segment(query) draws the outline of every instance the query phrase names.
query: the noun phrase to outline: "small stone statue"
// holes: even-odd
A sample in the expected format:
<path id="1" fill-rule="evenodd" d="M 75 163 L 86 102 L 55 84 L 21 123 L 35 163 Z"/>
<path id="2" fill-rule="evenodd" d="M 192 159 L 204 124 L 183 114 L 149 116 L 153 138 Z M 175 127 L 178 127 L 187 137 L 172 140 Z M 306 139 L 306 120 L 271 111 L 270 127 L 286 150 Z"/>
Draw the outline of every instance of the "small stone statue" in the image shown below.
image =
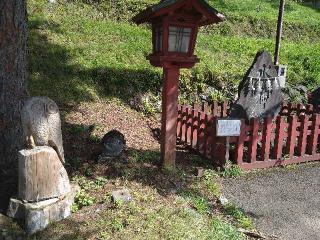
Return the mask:
<path id="1" fill-rule="evenodd" d="M 37 146 L 49 146 L 53 148 L 57 153 L 62 163 L 65 163 L 64 153 L 61 130 L 61 123 L 59 111 L 57 104 L 52 100 L 47 97 L 32 97 L 27 100 L 22 110 L 21 114 L 23 129 L 26 141 L 27 148 L 31 149 Z"/>
<path id="2" fill-rule="evenodd" d="M 126 141 L 124 135 L 120 132 L 116 130 L 112 130 L 106 134 L 105 135 L 102 140 L 103 149 L 102 156 L 107 157 L 116 157 L 120 156 L 124 149 L 126 144 Z"/>

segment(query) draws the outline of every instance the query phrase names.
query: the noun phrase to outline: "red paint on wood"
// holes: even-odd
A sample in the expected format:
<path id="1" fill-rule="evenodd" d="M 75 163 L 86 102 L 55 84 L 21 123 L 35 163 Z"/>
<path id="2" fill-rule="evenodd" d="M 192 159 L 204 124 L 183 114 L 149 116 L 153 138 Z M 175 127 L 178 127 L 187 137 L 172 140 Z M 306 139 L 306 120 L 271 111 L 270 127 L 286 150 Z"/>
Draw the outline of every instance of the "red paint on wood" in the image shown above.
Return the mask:
<path id="1" fill-rule="evenodd" d="M 245 120 L 241 120 L 241 123 L 240 136 L 239 136 L 236 148 L 236 161 L 238 165 L 241 165 L 243 162 L 243 157 L 244 145 L 246 134 L 246 127 Z"/>
<path id="2" fill-rule="evenodd" d="M 178 106 L 178 100 L 179 78 L 179 68 L 164 68 L 164 81 L 162 97 L 162 113 L 161 142 L 161 158 L 164 166 L 170 168 L 175 166 L 176 152 L 176 137 Z"/>
<path id="3" fill-rule="evenodd" d="M 261 157 L 263 161 L 265 161 L 269 160 L 270 154 L 271 138 L 271 134 L 273 126 L 272 122 L 272 118 L 266 118 L 264 121 L 263 135 L 262 140 L 262 157 Z"/>
<path id="4" fill-rule="evenodd" d="M 320 115 L 318 114 L 313 114 L 313 118 L 312 116 L 313 121 L 310 139 L 308 146 L 307 153 L 311 155 L 316 154 L 318 141 L 319 131 L 319 127 Z"/>
<path id="5" fill-rule="evenodd" d="M 298 120 L 297 116 L 290 116 L 289 119 L 288 136 L 286 148 L 286 152 L 289 156 L 289 158 L 291 158 L 293 157 L 296 143 L 297 131 Z"/>
<path id="6" fill-rule="evenodd" d="M 281 160 L 282 156 L 282 151 L 284 135 L 284 117 L 280 116 L 278 116 L 276 122 L 276 129 L 275 142 L 274 155 L 275 159 L 280 160 Z"/>
<path id="7" fill-rule="evenodd" d="M 203 112 L 199 112 L 199 122 L 198 139 L 198 151 L 201 153 L 203 153 L 204 145 L 204 139 L 205 135 L 204 137 L 205 121 L 205 113 Z"/>
<path id="8" fill-rule="evenodd" d="M 298 139 L 298 155 L 300 156 L 304 156 L 306 151 L 307 139 L 308 121 L 309 121 L 308 116 L 304 115 L 303 114 L 300 118 L 301 124 L 300 131 L 300 135 Z"/>
<path id="9" fill-rule="evenodd" d="M 188 107 L 187 110 L 187 122 L 186 137 L 186 143 L 191 145 L 192 141 L 191 143 L 192 127 L 192 116 L 193 118 L 192 112 L 192 108 Z"/>
<path id="10" fill-rule="evenodd" d="M 186 106 L 183 106 L 182 108 L 181 123 L 181 141 L 185 142 L 186 141 L 185 137 L 186 129 L 186 123 L 187 119 L 186 108 L 187 110 Z"/>
<path id="11" fill-rule="evenodd" d="M 224 101 L 222 107 L 222 117 L 227 117 L 228 106 L 228 102 L 226 101 Z"/>
<path id="12" fill-rule="evenodd" d="M 194 105 L 192 113 L 193 117 L 192 128 L 192 144 L 191 144 L 193 148 L 196 148 L 198 139 L 197 137 L 198 135 L 198 123 L 199 125 L 198 112 L 199 106 L 195 104 Z"/>
<path id="13" fill-rule="evenodd" d="M 177 126 L 177 138 L 180 142 L 181 140 L 181 133 L 182 117 L 182 107 L 180 106 L 178 107 L 178 111 Z"/>
<path id="14" fill-rule="evenodd" d="M 257 119 L 252 119 L 251 123 L 252 125 L 252 131 L 251 138 L 249 146 L 249 161 L 253 163 L 254 162 L 256 161 L 257 155 L 257 146 L 258 140 L 259 134 L 258 136 L 259 126 L 259 120 Z"/>
<path id="15" fill-rule="evenodd" d="M 203 140 L 203 153 L 205 157 L 207 154 L 207 144 L 208 134 L 207 130 L 208 126 L 208 116 L 209 115 L 205 114 L 204 119 L 204 128 L 203 133 L 204 131 L 203 137 L 204 135 Z"/>

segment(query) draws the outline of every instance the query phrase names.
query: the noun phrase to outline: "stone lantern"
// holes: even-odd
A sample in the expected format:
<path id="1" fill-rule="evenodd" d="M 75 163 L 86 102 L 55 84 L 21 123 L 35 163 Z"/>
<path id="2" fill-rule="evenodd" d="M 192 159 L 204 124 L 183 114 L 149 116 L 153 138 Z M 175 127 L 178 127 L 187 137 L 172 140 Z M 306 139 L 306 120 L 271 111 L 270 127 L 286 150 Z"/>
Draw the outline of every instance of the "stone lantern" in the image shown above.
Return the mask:
<path id="1" fill-rule="evenodd" d="M 180 68 L 191 68 L 200 60 L 194 55 L 194 51 L 199 27 L 224 21 L 224 16 L 214 9 L 205 0 L 164 0 L 159 3 L 146 9 L 133 18 L 133 21 L 138 24 L 146 23 L 150 23 L 152 27 L 152 34 L 153 52 L 147 58 L 153 66 L 164 68 L 164 73 L 162 101 L 161 155 L 164 166 L 169 168 L 174 167 L 175 163 L 176 133 L 176 129 L 178 102 L 179 76 L 179 72 Z"/>

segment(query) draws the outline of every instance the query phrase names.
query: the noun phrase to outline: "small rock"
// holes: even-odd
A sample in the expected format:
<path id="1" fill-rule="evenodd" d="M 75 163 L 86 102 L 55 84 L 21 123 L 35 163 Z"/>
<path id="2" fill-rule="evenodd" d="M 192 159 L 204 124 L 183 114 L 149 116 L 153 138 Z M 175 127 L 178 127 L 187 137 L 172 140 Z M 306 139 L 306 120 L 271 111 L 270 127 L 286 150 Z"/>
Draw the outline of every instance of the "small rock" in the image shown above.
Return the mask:
<path id="1" fill-rule="evenodd" d="M 122 202 L 126 203 L 132 200 L 130 199 L 132 198 L 129 192 L 129 190 L 125 189 L 121 190 L 113 191 L 112 194 L 112 199 L 114 203 L 118 202 Z"/>
<path id="2" fill-rule="evenodd" d="M 102 156 L 105 157 L 116 157 L 120 156 L 124 149 L 126 144 L 126 141 L 124 135 L 120 132 L 116 130 L 112 130 L 106 134 L 105 135 L 102 140 L 103 149 Z"/>
<path id="3" fill-rule="evenodd" d="M 196 168 L 197 172 L 196 173 L 198 178 L 199 178 L 203 177 L 204 173 L 204 168 L 200 167 L 198 167 Z"/>
<path id="4" fill-rule="evenodd" d="M 220 203 L 224 206 L 228 204 L 229 203 L 228 199 L 224 196 L 223 195 L 219 197 L 219 199 Z"/>

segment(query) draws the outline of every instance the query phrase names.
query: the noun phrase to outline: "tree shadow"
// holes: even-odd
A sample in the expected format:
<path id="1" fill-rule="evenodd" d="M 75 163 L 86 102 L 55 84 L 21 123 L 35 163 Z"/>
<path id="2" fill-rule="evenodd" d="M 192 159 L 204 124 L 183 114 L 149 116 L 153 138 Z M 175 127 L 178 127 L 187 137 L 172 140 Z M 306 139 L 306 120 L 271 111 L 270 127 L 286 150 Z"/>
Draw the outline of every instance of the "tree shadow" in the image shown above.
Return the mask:
<path id="1" fill-rule="evenodd" d="M 41 32 L 42 28 L 57 34 L 62 32 L 59 25 L 52 21 L 38 20 L 29 21 L 29 43 L 28 47 L 29 55 L 29 70 L 30 76 L 28 82 L 28 88 L 31 95 L 44 95 L 49 97 L 56 101 L 60 106 L 68 106 L 105 97 L 115 97 L 121 99 L 124 103 L 129 103 L 131 99 L 138 95 L 148 92 L 156 92 L 160 90 L 161 81 L 161 77 L 159 73 L 150 69 L 136 70 L 121 68 L 116 68 L 108 66 L 88 68 L 75 63 L 74 54 L 83 54 L 84 50 L 80 47 L 71 50 L 52 42 Z"/>

